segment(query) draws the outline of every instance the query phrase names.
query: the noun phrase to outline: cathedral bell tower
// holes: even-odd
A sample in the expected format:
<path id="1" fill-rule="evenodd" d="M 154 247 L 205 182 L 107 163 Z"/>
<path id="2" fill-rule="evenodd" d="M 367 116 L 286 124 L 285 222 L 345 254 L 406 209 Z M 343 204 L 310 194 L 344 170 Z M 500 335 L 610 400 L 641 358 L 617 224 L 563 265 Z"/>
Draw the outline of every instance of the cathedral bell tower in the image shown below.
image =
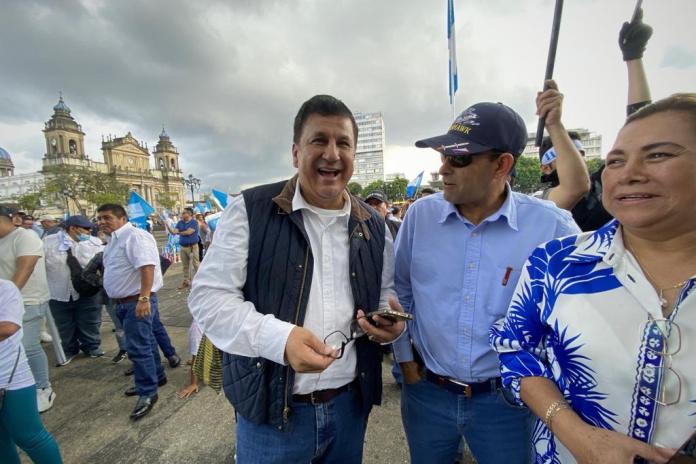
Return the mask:
<path id="1" fill-rule="evenodd" d="M 43 131 L 45 136 L 46 146 L 46 153 L 44 157 L 47 160 L 54 160 L 62 158 L 70 158 L 82 160 L 86 159 L 84 148 L 84 133 L 81 127 L 71 115 L 71 110 L 65 103 L 61 94 L 58 103 L 53 107 L 54 113 L 49 121 L 46 122 Z"/>
<path id="2" fill-rule="evenodd" d="M 176 148 L 172 143 L 164 128 L 159 136 L 159 140 L 153 153 L 155 157 L 155 169 L 161 171 L 163 176 L 170 177 L 180 177 L 179 154 Z"/>

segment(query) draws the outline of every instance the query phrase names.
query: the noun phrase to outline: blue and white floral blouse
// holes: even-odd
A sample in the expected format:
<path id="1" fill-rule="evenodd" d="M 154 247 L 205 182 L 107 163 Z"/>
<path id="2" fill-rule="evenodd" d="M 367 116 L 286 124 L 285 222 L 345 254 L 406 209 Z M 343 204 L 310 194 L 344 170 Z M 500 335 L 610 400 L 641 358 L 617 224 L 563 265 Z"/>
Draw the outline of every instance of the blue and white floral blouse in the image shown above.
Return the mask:
<path id="1" fill-rule="evenodd" d="M 526 263 L 506 317 L 491 328 L 490 342 L 499 355 L 503 384 L 511 389 L 519 402 L 520 379 L 529 376 L 545 377 L 554 381 L 576 413 L 591 425 L 616 431 L 655 445 L 678 448 L 696 428 L 696 280 L 693 276 L 683 288 L 669 322 L 648 322 L 663 319 L 659 298 L 632 255 L 624 248 L 619 222 L 613 221 L 597 231 L 550 241 L 537 248 Z M 537 420 L 532 436 L 536 463 L 574 463 L 574 458 L 546 427 L 541 420 Z M 668 401 L 677 397 L 681 383 L 681 396 L 677 405 L 659 406 L 654 399 L 664 392 Z M 660 330 L 670 326 L 670 332 L 665 336 Z"/>

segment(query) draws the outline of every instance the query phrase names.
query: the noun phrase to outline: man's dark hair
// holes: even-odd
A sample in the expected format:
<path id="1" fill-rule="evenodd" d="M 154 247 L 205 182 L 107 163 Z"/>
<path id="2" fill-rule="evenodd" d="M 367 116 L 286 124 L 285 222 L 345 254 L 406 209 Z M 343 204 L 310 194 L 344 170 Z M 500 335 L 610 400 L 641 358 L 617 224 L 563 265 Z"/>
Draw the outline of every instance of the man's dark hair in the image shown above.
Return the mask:
<path id="1" fill-rule="evenodd" d="M 194 212 L 193 208 L 189 207 L 185 207 L 184 210 L 184 212 L 187 212 L 193 216 L 194 216 Z"/>
<path id="2" fill-rule="evenodd" d="M 437 191 L 432 188 L 428 187 L 423 187 L 425 188 L 420 189 L 421 194 L 433 194 Z"/>
<path id="3" fill-rule="evenodd" d="M 128 215 L 123 206 L 116 204 L 110 204 L 106 203 L 98 207 L 97 212 L 110 212 L 114 214 L 117 218 L 121 218 Z"/>
<path id="4" fill-rule="evenodd" d="M 625 124 L 626 125 L 634 121 L 648 117 L 659 113 L 671 111 L 677 111 L 685 113 L 691 120 L 693 126 L 696 126 L 696 93 L 677 93 L 643 107 L 628 117 Z"/>
<path id="5" fill-rule="evenodd" d="M 311 114 L 318 114 L 322 116 L 337 116 L 349 118 L 352 124 L 353 128 L 355 142 L 357 145 L 358 129 L 357 124 L 351 111 L 343 102 L 329 95 L 316 95 L 303 103 L 295 117 L 293 129 L 293 142 L 298 144 L 306 121 Z"/>

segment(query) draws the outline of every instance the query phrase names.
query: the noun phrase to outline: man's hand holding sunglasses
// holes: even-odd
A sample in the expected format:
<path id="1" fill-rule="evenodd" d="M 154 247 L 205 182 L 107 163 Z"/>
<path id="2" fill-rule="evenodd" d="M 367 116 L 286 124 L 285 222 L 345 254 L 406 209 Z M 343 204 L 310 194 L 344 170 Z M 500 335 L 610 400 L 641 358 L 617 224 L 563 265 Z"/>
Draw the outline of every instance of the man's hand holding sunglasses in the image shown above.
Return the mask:
<path id="1" fill-rule="evenodd" d="M 302 327 L 296 326 L 291 331 L 288 337 L 285 348 L 285 358 L 295 372 L 304 373 L 316 373 L 324 371 L 337 358 L 336 349 L 325 344 L 310 331 Z"/>
<path id="2" fill-rule="evenodd" d="M 368 336 L 369 340 L 379 343 L 389 343 L 393 341 L 401 335 L 405 328 L 405 322 L 401 320 L 394 321 L 377 315 L 372 316 L 372 324 L 368 321 L 364 311 L 359 310 L 357 314 L 357 321 L 359 326 Z M 389 302 L 389 306 L 393 311 L 404 312 L 403 308 L 395 297 L 390 297 Z"/>

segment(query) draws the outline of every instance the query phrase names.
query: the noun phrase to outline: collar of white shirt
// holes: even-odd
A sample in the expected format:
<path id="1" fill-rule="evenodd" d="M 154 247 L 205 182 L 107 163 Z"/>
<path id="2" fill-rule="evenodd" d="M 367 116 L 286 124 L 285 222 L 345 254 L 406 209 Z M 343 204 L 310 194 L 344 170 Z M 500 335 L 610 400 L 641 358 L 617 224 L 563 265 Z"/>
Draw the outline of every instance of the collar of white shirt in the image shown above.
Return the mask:
<path id="1" fill-rule="evenodd" d="M 117 240 L 122 238 L 128 235 L 132 230 L 134 228 L 130 222 L 128 222 L 118 229 L 112 232 L 112 238 L 117 239 Z"/>
<path id="2" fill-rule="evenodd" d="M 341 210 L 328 210 L 317 207 L 306 202 L 300 191 L 299 179 L 296 187 L 292 202 L 292 210 L 295 211 L 305 209 L 307 209 L 319 215 L 330 215 L 338 217 L 345 217 L 347 219 L 351 212 L 351 203 L 350 198 L 345 190 L 343 192 L 344 204 Z"/>

